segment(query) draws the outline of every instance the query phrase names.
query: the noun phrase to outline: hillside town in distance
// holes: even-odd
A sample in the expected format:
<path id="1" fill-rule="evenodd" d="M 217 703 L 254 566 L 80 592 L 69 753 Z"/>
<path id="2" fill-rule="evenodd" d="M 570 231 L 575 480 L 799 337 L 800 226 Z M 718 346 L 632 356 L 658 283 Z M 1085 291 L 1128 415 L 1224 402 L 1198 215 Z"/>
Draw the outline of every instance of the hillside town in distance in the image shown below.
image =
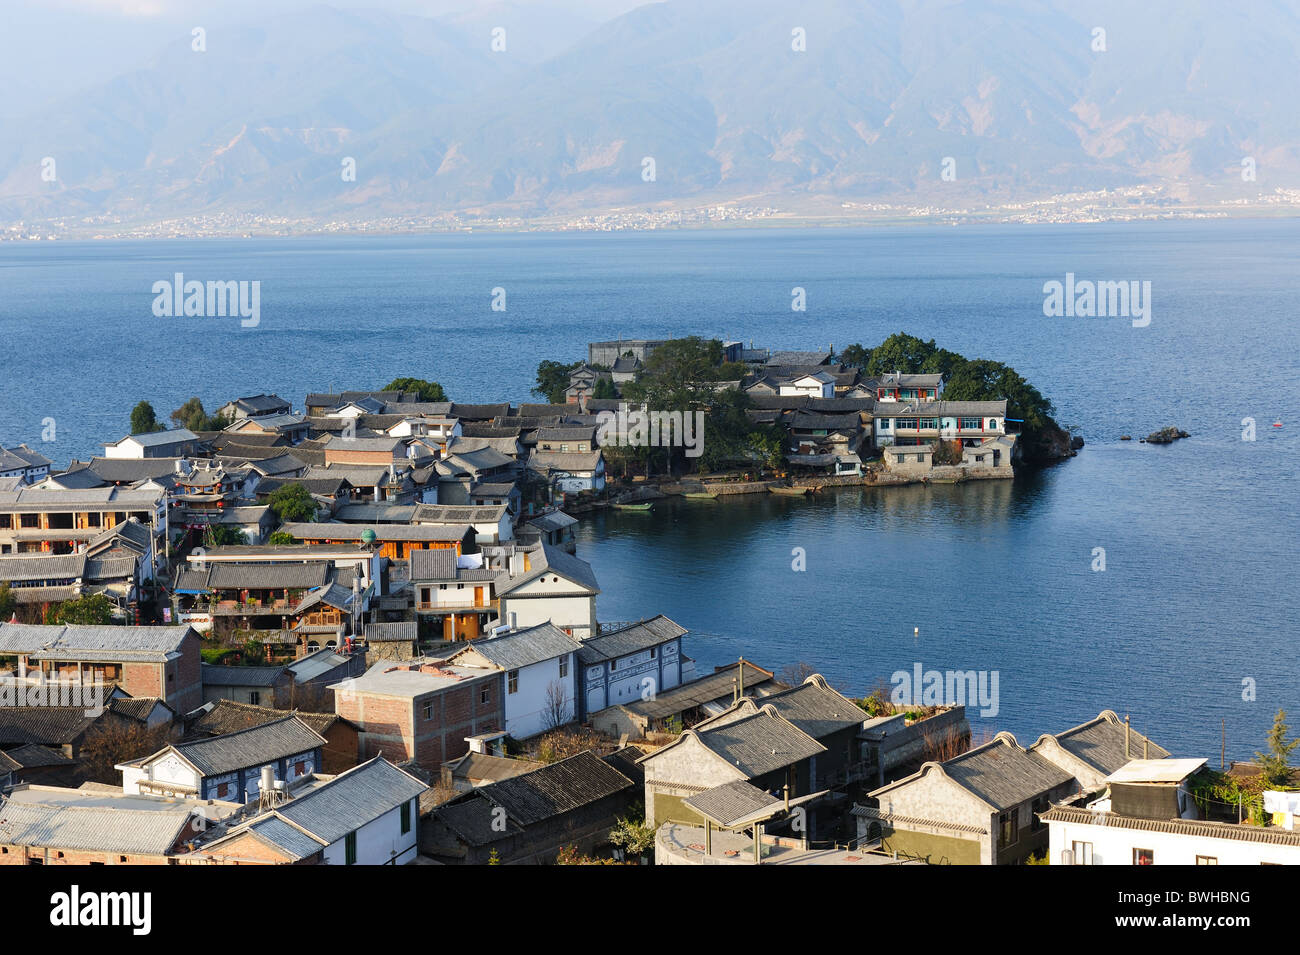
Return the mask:
<path id="1" fill-rule="evenodd" d="M 1147 737 L 1106 699 L 1084 723 L 1044 726 L 1032 741 L 1003 732 L 982 739 L 971 721 L 989 689 L 974 672 L 917 672 L 905 691 L 885 681 L 858 699 L 794 658 L 696 666 L 690 631 L 649 606 L 640 620 L 599 620 L 600 567 L 583 558 L 574 530 L 582 516 L 606 508 L 637 513 L 682 501 L 723 508 L 733 494 L 820 495 L 845 486 L 1012 479 L 1030 445 L 1074 453 L 1014 401 L 950 396 L 950 377 L 856 360 L 853 351 L 773 351 L 744 343 L 687 339 L 591 342 L 585 360 L 539 366 L 536 404 L 451 402 L 435 382 L 399 378 L 383 389 L 308 394 L 298 403 L 270 393 L 233 397 L 210 414 L 193 398 L 165 426 L 145 400 L 132 411 L 130 435 L 104 435 L 103 454 L 60 468 L 33 443 L 0 447 L 0 862 L 15 865 L 477 865 L 510 864 L 739 865 L 1089 865 L 1300 864 L 1300 771 L 1290 769 L 1283 713 L 1257 761 L 1225 764 L 1219 754 L 1174 752 L 1155 726 Z"/>

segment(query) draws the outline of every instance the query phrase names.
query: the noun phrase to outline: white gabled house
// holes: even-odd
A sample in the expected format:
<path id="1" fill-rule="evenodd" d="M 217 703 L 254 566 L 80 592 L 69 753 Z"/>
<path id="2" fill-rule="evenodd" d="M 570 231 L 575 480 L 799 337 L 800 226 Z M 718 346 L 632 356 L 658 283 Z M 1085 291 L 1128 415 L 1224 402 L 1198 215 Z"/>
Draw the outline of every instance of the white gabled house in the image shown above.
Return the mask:
<path id="1" fill-rule="evenodd" d="M 517 739 L 527 738 L 574 721 L 577 717 L 577 654 L 583 645 L 549 622 L 479 640 L 450 656 L 448 661 L 464 666 L 475 666 L 501 670 L 504 682 L 504 730 Z"/>

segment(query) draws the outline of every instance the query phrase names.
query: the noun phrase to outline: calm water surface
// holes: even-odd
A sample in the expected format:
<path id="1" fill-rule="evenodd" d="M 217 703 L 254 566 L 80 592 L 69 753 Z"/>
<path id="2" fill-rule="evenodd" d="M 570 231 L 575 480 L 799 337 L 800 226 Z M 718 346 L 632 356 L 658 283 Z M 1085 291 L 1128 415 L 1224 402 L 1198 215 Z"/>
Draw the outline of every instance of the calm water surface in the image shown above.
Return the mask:
<path id="1" fill-rule="evenodd" d="M 307 391 L 376 387 L 401 374 L 436 379 L 459 401 L 525 400 L 538 360 L 581 358 L 590 339 L 701 334 L 790 349 L 874 342 L 902 329 L 964 354 L 1008 361 L 1056 402 L 1059 419 L 1090 442 L 1078 459 L 1010 481 L 950 487 L 845 490 L 808 500 L 768 499 L 662 505 L 651 514 L 610 513 L 582 521 L 579 551 L 599 573 L 601 619 L 620 620 L 665 613 L 696 632 L 688 648 L 704 668 L 745 656 L 772 669 L 802 659 L 858 694 L 919 661 L 927 668 L 998 670 L 1001 711 L 981 728 L 1012 730 L 1024 744 L 1113 707 L 1180 755 L 1216 755 L 1224 721 L 1229 758 L 1247 758 L 1261 745 L 1275 709 L 1289 708 L 1300 726 L 1300 688 L 1295 637 L 1300 371 L 1300 222 L 1209 222 L 1068 227 L 269 239 L 0 245 L 0 443 L 40 442 L 43 418 L 55 419 L 57 440 L 42 449 L 60 465 L 124 434 L 133 403 L 148 398 L 162 416 L 196 393 L 210 409 L 232 396 L 274 390 L 299 405 Z M 158 319 L 151 314 L 152 284 L 180 270 L 187 278 L 262 281 L 262 324 L 243 330 L 236 319 Z M 1152 281 L 1152 325 L 1136 330 L 1124 319 L 1047 319 L 1042 314 L 1042 284 L 1070 272 L 1081 278 Z M 1120 442 L 1175 423 L 1194 435 L 1167 448 Z M 793 286 L 807 288 L 808 312 L 788 310 Z M 507 289 L 507 312 L 490 311 L 491 289 Z M 1240 440 L 1246 416 L 1257 419 L 1258 441 Z M 807 551 L 807 572 L 790 569 L 794 547 Z M 1096 546 L 1106 548 L 1106 572 L 1090 570 Z M 1257 701 L 1241 700 L 1245 679 L 1255 681 Z"/>

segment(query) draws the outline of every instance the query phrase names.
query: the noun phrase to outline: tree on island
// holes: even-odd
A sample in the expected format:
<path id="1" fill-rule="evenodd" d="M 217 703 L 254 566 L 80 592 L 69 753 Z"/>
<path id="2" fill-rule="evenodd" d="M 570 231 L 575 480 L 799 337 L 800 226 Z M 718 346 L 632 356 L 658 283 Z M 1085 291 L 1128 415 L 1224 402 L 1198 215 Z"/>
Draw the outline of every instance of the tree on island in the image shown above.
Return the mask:
<path id="1" fill-rule="evenodd" d="M 940 374 L 944 381 L 942 399 L 953 401 L 984 401 L 1007 400 L 1007 417 L 1021 419 L 1021 451 L 1028 460 L 1061 457 L 1068 448 L 1069 436 L 1052 417 L 1052 403 L 1012 368 L 1002 363 L 983 359 L 969 360 L 959 354 L 937 347 L 933 339 L 928 342 L 901 332 L 892 335 L 874 349 L 867 350 L 861 345 L 848 346 L 842 354 L 852 353 L 859 358 L 865 353 L 870 355 L 865 371 L 872 378 L 894 372 L 909 374 Z"/>
<path id="2" fill-rule="evenodd" d="M 149 402 L 142 400 L 133 408 L 130 416 L 131 430 L 132 435 L 152 433 L 165 430 L 165 426 L 157 420 L 155 411 Z"/>
<path id="3" fill-rule="evenodd" d="M 439 383 L 411 377 L 404 377 L 395 379 L 380 390 L 410 393 L 415 393 L 419 402 L 445 402 L 449 400 L 443 388 Z"/>
<path id="4" fill-rule="evenodd" d="M 301 483 L 288 483 L 274 490 L 268 497 L 268 504 L 282 523 L 309 522 L 315 520 L 318 506 L 316 501 Z"/>
<path id="5" fill-rule="evenodd" d="M 565 402 L 565 393 L 569 386 L 571 373 L 582 366 L 583 362 L 564 363 L 544 359 L 538 366 L 536 380 L 537 384 L 531 390 L 534 395 L 545 398 L 548 403 L 560 404 Z"/>
<path id="6" fill-rule="evenodd" d="M 1268 735 L 1268 753 L 1256 753 L 1256 757 L 1261 767 L 1261 778 L 1266 788 L 1284 788 L 1289 786 L 1291 770 L 1289 764 L 1290 755 L 1300 743 L 1300 738 L 1287 741 L 1288 728 L 1285 710 L 1279 710 L 1275 716 L 1273 726 Z"/>

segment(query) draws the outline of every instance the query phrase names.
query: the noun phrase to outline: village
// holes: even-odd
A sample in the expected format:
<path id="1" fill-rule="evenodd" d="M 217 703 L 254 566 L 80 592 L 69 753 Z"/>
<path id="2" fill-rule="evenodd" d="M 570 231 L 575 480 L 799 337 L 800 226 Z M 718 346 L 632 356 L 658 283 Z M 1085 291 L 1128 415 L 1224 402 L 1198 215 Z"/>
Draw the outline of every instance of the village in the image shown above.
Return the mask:
<path id="1" fill-rule="evenodd" d="M 1025 420 L 1007 400 L 947 400 L 945 374 L 867 368 L 827 351 L 779 351 L 692 339 L 590 342 L 585 361 L 539 367 L 537 402 L 470 404 L 446 400 L 434 382 L 398 378 L 390 388 L 307 394 L 299 405 L 271 393 L 232 398 L 208 416 L 199 405 L 180 409 L 166 429 L 142 400 L 125 437 L 106 436 L 103 454 L 62 467 L 24 443 L 0 451 L 0 862 L 17 865 L 265 864 L 1010 865 L 1300 864 L 1300 774 L 1290 768 L 1282 713 L 1268 759 L 1211 766 L 1210 753 L 1173 753 L 1100 700 L 1085 722 L 1063 719 L 1031 742 L 1003 732 L 981 738 L 968 717 L 975 674 L 953 674 L 937 699 L 898 698 L 883 681 L 859 697 L 797 660 L 738 660 L 706 671 L 691 656 L 691 632 L 649 606 L 639 620 L 599 619 L 600 568 L 582 557 L 574 527 L 593 509 L 651 510 L 668 495 L 725 508 L 731 494 L 815 495 L 841 487 L 1014 478 Z M 653 443 L 628 426 L 636 414 L 677 414 Z"/>

